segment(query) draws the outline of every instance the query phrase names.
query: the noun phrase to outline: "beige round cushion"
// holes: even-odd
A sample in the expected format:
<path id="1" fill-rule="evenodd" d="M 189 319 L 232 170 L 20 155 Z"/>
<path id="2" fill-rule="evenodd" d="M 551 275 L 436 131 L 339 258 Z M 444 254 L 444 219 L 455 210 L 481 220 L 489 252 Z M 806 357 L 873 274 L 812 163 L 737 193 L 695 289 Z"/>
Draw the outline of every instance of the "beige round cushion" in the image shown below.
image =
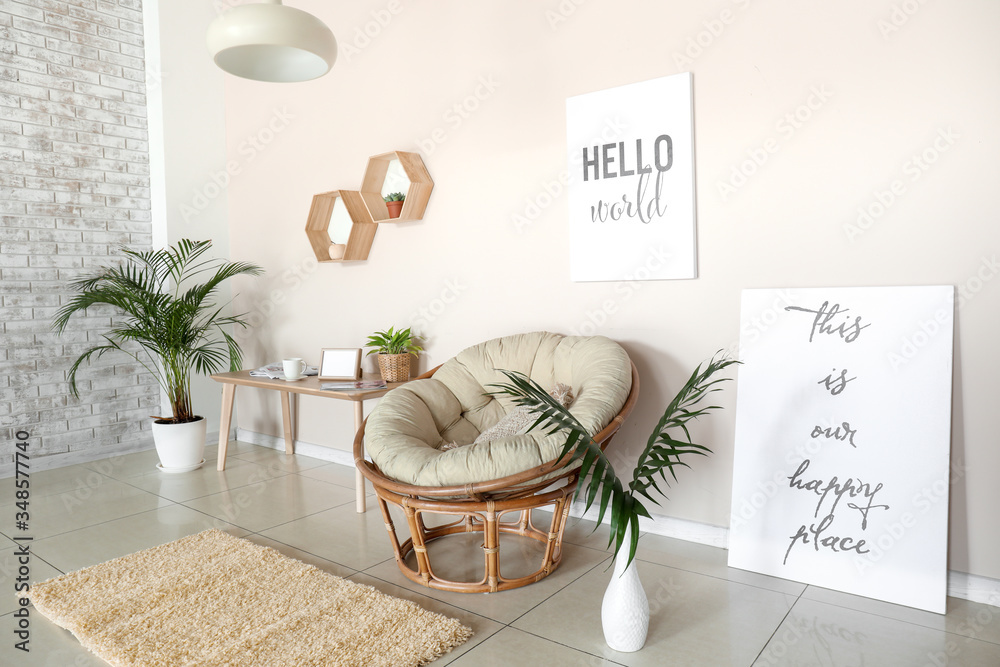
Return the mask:
<path id="1" fill-rule="evenodd" d="M 498 369 L 520 371 L 549 391 L 558 382 L 571 386 L 575 399 L 569 410 L 592 435 L 607 426 L 623 407 L 631 388 L 631 366 L 627 354 L 616 342 L 602 336 L 570 337 L 541 331 L 499 338 L 468 348 L 447 362 L 431 378 L 413 381 L 386 394 L 369 416 L 365 430 L 366 449 L 383 474 L 398 481 L 419 486 L 441 487 L 488 481 L 523 472 L 557 458 L 566 439 L 562 434 L 547 436 L 539 429 L 526 434 L 440 451 L 444 443 L 473 443 L 481 432 L 499 421 L 515 405 L 507 398 L 487 395 L 491 383 L 507 383 L 507 379 Z"/>

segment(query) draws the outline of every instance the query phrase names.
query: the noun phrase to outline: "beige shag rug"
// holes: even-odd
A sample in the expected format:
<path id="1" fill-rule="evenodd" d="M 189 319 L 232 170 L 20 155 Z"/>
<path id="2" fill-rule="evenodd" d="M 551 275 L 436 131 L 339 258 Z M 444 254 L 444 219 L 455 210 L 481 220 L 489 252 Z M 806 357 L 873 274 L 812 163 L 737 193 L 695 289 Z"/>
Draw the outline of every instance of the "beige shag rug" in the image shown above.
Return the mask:
<path id="1" fill-rule="evenodd" d="M 219 530 L 208 531 L 32 585 L 29 596 L 38 612 L 72 633 L 92 652 L 113 666 L 307 666 L 413 666 L 425 664 L 465 642 L 473 632 L 457 620 L 424 610 L 414 603 L 388 596 L 369 586 L 351 582 Z"/>

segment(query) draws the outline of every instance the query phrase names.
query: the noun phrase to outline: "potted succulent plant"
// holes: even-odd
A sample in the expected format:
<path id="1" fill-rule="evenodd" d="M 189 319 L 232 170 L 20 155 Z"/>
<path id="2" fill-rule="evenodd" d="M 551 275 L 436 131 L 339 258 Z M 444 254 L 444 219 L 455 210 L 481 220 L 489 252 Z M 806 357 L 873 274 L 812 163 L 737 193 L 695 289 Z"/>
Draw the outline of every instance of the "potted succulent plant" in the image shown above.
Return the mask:
<path id="1" fill-rule="evenodd" d="M 389 214 L 389 218 L 396 218 L 400 217 L 401 212 L 405 199 L 405 195 L 401 192 L 394 192 L 383 197 Z"/>
<path id="2" fill-rule="evenodd" d="M 402 382 L 408 380 L 410 376 L 410 355 L 417 356 L 423 349 L 415 343 L 420 337 L 411 333 L 410 328 L 396 331 L 391 326 L 387 331 L 377 332 L 369 336 L 365 348 L 375 348 L 371 350 L 366 355 L 378 353 L 378 362 L 381 375 L 386 382 Z"/>
<path id="3" fill-rule="evenodd" d="M 203 461 L 207 420 L 194 413 L 191 403 L 190 380 L 193 372 L 211 374 L 223 367 L 235 372 L 241 369 L 241 349 L 226 327 L 247 325 L 241 316 L 222 316 L 222 308 L 214 299 L 220 284 L 236 275 L 261 275 L 264 270 L 253 264 L 204 258 L 213 242 L 183 239 L 174 246 L 152 251 L 137 251 L 123 248 L 124 264 L 103 268 L 93 276 L 75 281 L 69 285 L 76 294 L 56 314 L 53 326 L 60 333 L 65 330 L 72 316 L 96 305 L 111 305 L 117 312 L 110 329 L 102 335 L 103 341 L 87 349 L 70 368 L 68 378 L 72 395 L 79 396 L 77 378 L 79 370 L 92 357 L 99 358 L 109 352 L 120 352 L 134 359 L 155 377 L 171 404 L 172 416 L 154 417 L 152 431 L 162 471 L 181 472 L 198 468 Z"/>
<path id="4" fill-rule="evenodd" d="M 599 512 L 595 529 L 608 513 L 610 526 L 609 546 L 614 544 L 615 570 L 602 605 L 602 621 L 606 641 L 612 649 L 625 652 L 638 650 L 644 645 L 649 618 L 648 603 L 637 574 L 634 561 L 639 535 L 638 517 L 652 518 L 642 502 L 642 497 L 655 504 L 661 502 L 649 492 L 665 496 L 659 484 L 670 485 L 666 473 L 676 482 L 676 466 L 690 467 L 681 457 L 711 454 L 709 447 L 692 442 L 687 423 L 720 407 L 699 405 L 708 394 L 720 390 L 717 385 L 732 378 L 714 377 L 717 373 L 738 362 L 717 354 L 703 366 L 699 365 L 669 404 L 655 427 L 638 459 L 627 487 L 623 485 L 606 455 L 569 411 L 533 380 L 517 372 L 502 370 L 510 382 L 491 385 L 498 390 L 492 393 L 511 396 L 516 405 L 528 407 L 538 417 L 532 428 L 542 428 L 548 433 L 565 432 L 567 440 L 560 456 L 567 466 L 580 463 L 580 473 L 575 497 L 585 501 L 584 513 L 600 498 Z M 620 559 L 620 551 L 628 542 L 628 559 Z"/>

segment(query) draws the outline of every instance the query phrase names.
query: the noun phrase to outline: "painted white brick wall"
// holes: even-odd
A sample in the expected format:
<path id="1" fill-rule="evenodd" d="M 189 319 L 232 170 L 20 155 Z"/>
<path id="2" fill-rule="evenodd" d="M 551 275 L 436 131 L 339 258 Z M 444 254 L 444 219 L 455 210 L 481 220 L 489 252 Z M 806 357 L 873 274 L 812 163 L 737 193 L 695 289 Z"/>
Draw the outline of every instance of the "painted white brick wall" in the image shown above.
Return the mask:
<path id="1" fill-rule="evenodd" d="M 152 237 L 141 0 L 0 0 L 0 322 L 0 423 L 4 436 L 0 448 L 0 471 L 8 468 L 13 459 L 15 431 L 24 430 L 31 434 L 32 469 L 46 468 L 45 460 L 71 459 L 76 451 L 88 458 L 139 448 L 151 442 L 148 415 L 159 412 L 159 390 L 151 376 L 126 357 L 109 355 L 79 373 L 80 399 L 71 397 L 65 376 L 74 359 L 112 323 L 112 311 L 95 307 L 73 321 L 62 336 L 51 330 L 52 315 L 69 299 L 68 282 L 114 260 L 119 246 L 148 250 Z"/>

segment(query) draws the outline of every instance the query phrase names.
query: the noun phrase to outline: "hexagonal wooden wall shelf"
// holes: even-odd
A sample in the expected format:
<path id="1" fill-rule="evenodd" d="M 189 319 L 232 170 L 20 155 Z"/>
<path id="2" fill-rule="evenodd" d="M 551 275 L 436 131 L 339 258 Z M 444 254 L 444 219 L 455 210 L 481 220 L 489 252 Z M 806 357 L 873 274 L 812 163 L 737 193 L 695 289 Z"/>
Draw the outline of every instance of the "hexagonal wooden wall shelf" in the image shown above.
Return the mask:
<path id="1" fill-rule="evenodd" d="M 355 191 L 337 190 L 314 195 L 306 227 L 306 233 L 318 262 L 333 262 L 363 260 L 367 259 L 377 228 L 369 213 L 360 193 Z M 341 200 L 351 221 L 349 236 L 343 249 L 343 256 L 331 258 L 331 245 L 333 245 L 329 230 L 337 199 Z"/>
<path id="2" fill-rule="evenodd" d="M 362 181 L 361 194 L 372 220 L 378 223 L 415 221 L 422 218 L 434 184 L 419 154 L 400 151 L 394 151 L 370 157 Z M 391 218 L 383 198 L 382 191 L 392 160 L 398 160 L 401 168 L 409 182 L 400 217 Z"/>

